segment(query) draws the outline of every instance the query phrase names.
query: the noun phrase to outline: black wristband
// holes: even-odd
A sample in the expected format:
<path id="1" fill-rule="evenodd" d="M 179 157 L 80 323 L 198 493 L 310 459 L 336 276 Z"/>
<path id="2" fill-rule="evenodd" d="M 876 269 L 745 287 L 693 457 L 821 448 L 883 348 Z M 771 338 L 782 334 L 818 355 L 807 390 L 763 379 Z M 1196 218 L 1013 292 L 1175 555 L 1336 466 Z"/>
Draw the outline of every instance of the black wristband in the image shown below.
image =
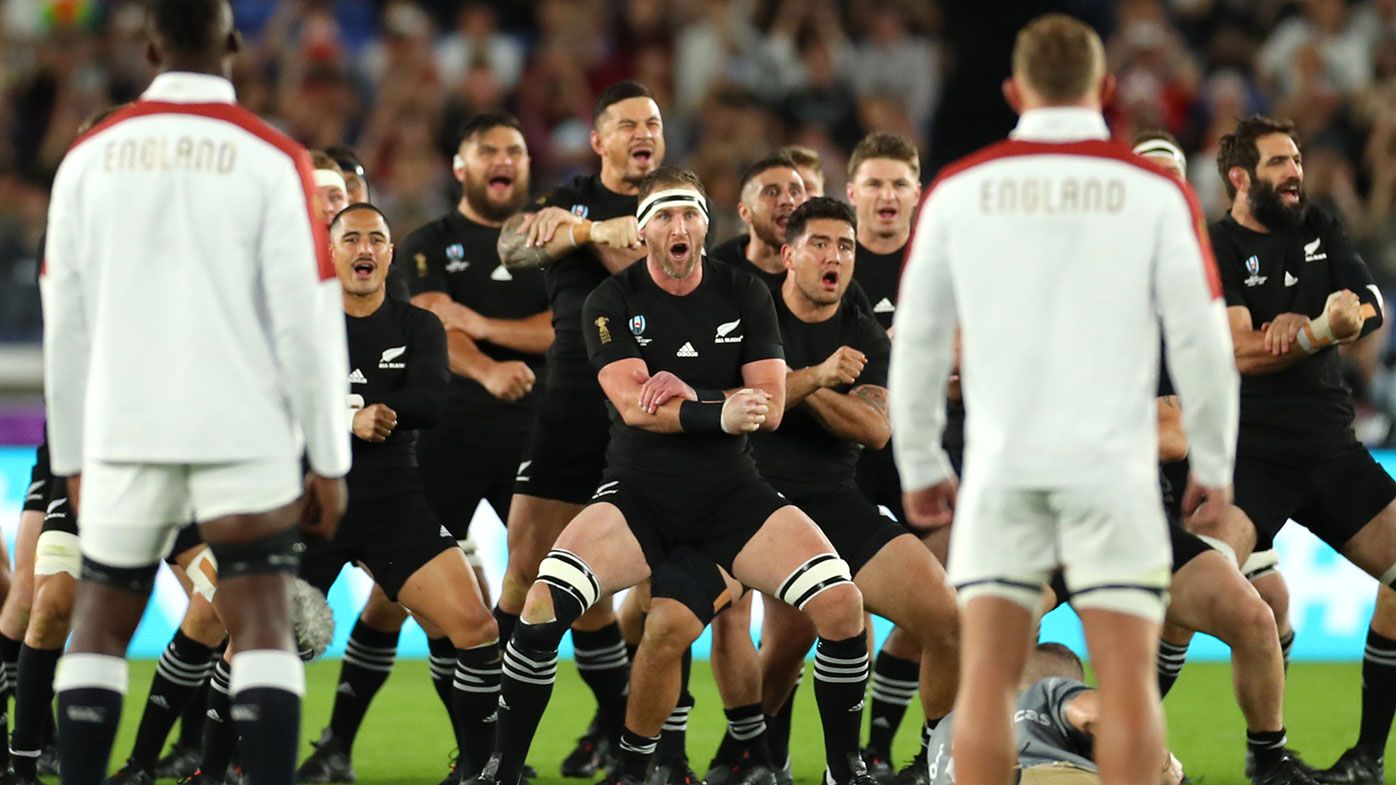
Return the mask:
<path id="1" fill-rule="evenodd" d="M 721 403 L 725 401 L 725 395 L 723 391 L 718 389 L 698 388 L 693 388 L 699 402 L 717 402 Z"/>
<path id="2" fill-rule="evenodd" d="M 723 404 L 715 402 L 705 402 L 683 401 L 679 409 L 679 423 L 684 432 L 691 433 L 705 433 L 722 432 L 722 414 Z"/>

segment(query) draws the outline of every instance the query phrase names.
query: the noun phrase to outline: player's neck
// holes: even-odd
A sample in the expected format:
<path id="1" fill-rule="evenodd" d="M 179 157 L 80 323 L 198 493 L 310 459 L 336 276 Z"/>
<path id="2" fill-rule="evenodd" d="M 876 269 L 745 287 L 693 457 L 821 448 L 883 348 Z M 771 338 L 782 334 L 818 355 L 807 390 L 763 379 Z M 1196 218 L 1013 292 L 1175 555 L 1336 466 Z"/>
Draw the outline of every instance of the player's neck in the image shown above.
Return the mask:
<path id="1" fill-rule="evenodd" d="M 686 296 L 699 287 L 702 279 L 702 267 L 701 258 L 694 266 L 693 270 L 683 278 L 675 278 L 667 274 L 655 258 L 651 256 L 646 259 L 647 271 L 652 279 L 659 288 L 669 294 L 676 296 Z"/>
<path id="2" fill-rule="evenodd" d="M 494 228 L 502 227 L 504 221 L 494 221 L 486 218 L 472 206 L 467 198 L 462 196 L 458 204 L 457 208 L 461 215 L 471 222 L 484 226 Z"/>
<path id="3" fill-rule="evenodd" d="M 222 58 L 210 60 L 204 60 L 192 58 L 172 57 L 161 66 L 160 73 L 180 73 L 206 75 L 227 79 L 228 75 L 224 66 Z"/>
<path id="4" fill-rule="evenodd" d="M 1231 208 L 1230 214 L 1235 221 L 1245 228 L 1258 233 L 1268 234 L 1271 230 L 1252 215 L 1244 197 L 1238 195 Z"/>
<path id="5" fill-rule="evenodd" d="M 786 268 L 780 254 L 779 246 L 773 247 L 760 239 L 755 233 L 751 231 L 745 251 L 745 257 L 749 263 L 764 272 L 774 274 L 784 273 Z"/>
<path id="6" fill-rule="evenodd" d="M 639 193 L 639 183 L 630 181 L 624 178 L 623 174 L 607 166 L 603 165 L 600 175 L 601 184 L 610 191 L 622 195 L 633 196 Z"/>
<path id="7" fill-rule="evenodd" d="M 360 295 L 344 292 L 343 296 L 344 308 L 346 314 L 351 317 L 361 318 L 373 315 L 384 303 L 386 296 L 386 288 L 383 287 L 370 294 Z"/>
<path id="8" fill-rule="evenodd" d="M 859 232 L 857 238 L 858 244 L 875 254 L 884 255 L 894 253 L 901 250 L 906 244 L 909 238 L 910 233 L 909 229 L 887 236 L 881 236 L 871 232 Z"/>
<path id="9" fill-rule="evenodd" d="M 840 304 L 839 300 L 829 304 L 816 303 L 802 293 L 792 276 L 788 276 L 780 288 L 780 294 L 791 313 L 802 322 L 809 323 L 820 323 L 832 318 L 836 315 Z"/>

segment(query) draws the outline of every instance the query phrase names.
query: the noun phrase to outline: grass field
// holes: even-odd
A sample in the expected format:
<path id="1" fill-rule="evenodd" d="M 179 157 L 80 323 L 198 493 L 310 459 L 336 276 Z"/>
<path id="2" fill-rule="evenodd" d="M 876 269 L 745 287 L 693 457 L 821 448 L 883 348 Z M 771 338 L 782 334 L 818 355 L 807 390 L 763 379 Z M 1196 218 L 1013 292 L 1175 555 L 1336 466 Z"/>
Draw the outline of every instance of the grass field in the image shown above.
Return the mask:
<path id="1" fill-rule="evenodd" d="M 400 661 L 369 713 L 353 755 L 360 782 L 366 785 L 433 785 L 444 775 L 451 748 L 446 716 L 430 684 L 425 661 Z M 1244 725 L 1231 693 L 1230 669 L 1226 664 L 1190 663 L 1167 701 L 1170 743 L 1195 783 L 1211 785 L 1243 784 Z M 1327 766 L 1355 737 L 1359 711 L 1360 665 L 1297 663 L 1290 670 L 1288 725 L 1290 742 L 1311 764 Z M 589 719 L 594 705 L 572 666 L 564 662 L 550 709 L 543 721 L 530 761 L 540 772 L 539 785 L 560 785 L 567 781 L 558 776 L 558 764 Z M 700 776 L 723 731 L 721 707 L 706 663 L 694 663 L 692 688 L 698 701 L 689 727 L 689 754 Z M 815 783 L 822 769 L 818 720 L 808 680 L 800 692 L 794 727 L 794 767 L 797 783 Z M 328 719 L 339 661 L 323 661 L 308 666 L 302 743 L 305 753 Z M 152 662 L 137 662 L 132 666 L 130 695 L 113 764 L 118 765 L 128 751 L 153 667 Z M 895 749 L 900 763 L 915 753 L 917 722 L 905 721 Z"/>

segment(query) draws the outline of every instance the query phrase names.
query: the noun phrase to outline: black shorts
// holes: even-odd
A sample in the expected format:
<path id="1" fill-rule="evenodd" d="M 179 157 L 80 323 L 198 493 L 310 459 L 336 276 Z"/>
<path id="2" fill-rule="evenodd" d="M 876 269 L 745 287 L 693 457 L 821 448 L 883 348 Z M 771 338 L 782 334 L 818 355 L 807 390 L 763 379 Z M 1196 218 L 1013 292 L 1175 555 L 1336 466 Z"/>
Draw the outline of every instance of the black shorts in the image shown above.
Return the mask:
<path id="1" fill-rule="evenodd" d="M 514 493 L 575 504 L 586 504 L 600 482 L 605 466 L 605 455 L 609 440 L 610 422 L 601 390 L 557 388 L 548 387 L 537 400 L 534 424 L 523 460 L 519 463 Z"/>
<path id="2" fill-rule="evenodd" d="M 344 565 L 353 562 L 361 565 L 390 599 L 396 601 L 398 594 L 410 576 L 442 552 L 458 547 L 455 538 L 440 523 L 417 483 L 407 483 L 395 491 L 366 498 L 355 498 L 351 491 L 349 508 L 332 542 L 307 542 L 299 573 L 300 577 L 327 595 Z"/>
<path id="3" fill-rule="evenodd" d="M 1238 453 L 1234 478 L 1235 502 L 1252 520 L 1257 531 L 1256 552 L 1273 548 L 1273 538 L 1291 518 L 1338 551 L 1396 497 L 1396 483 L 1361 444 L 1354 444 L 1325 454 L 1259 456 Z"/>
<path id="4" fill-rule="evenodd" d="M 592 503 L 611 503 L 619 509 L 643 550 L 652 572 L 665 563 L 673 552 L 684 546 L 689 546 L 730 573 L 733 560 L 773 513 L 790 504 L 750 467 L 742 467 L 716 477 L 699 473 L 682 476 L 672 476 L 608 470 L 592 498 Z"/>
<path id="5" fill-rule="evenodd" d="M 840 557 L 848 563 L 852 575 L 856 578 L 859 572 L 888 542 L 899 536 L 914 536 L 907 528 L 883 513 L 854 487 L 832 489 L 814 493 L 786 493 L 787 498 L 809 516 L 819 527 L 834 547 Z"/>
<path id="6" fill-rule="evenodd" d="M 862 493 L 875 505 L 886 508 L 903 524 L 906 520 L 902 500 L 902 490 L 898 472 L 894 460 L 892 446 L 890 442 L 883 450 L 865 449 L 857 465 L 856 482 Z"/>
<path id="7" fill-rule="evenodd" d="M 40 533 L 55 532 L 61 532 L 78 536 L 78 524 L 77 517 L 73 513 L 67 497 L 67 489 L 66 480 L 49 480 L 48 491 L 44 505 L 39 508 L 45 513 Z"/>
<path id="8" fill-rule="evenodd" d="M 464 539 L 479 503 L 483 500 L 488 502 L 502 522 L 507 522 L 509 505 L 527 435 L 527 425 L 512 434 L 493 429 L 486 432 L 468 428 L 440 427 L 420 432 L 417 445 L 419 472 L 427 499 L 442 524 L 458 539 Z"/>
<path id="9" fill-rule="evenodd" d="M 28 512 L 45 512 L 48 501 L 48 494 L 53 481 L 49 463 L 47 445 L 43 444 L 37 448 L 35 463 L 31 470 L 30 482 L 24 498 L 23 511 Z"/>
<path id="10" fill-rule="evenodd" d="M 182 527 L 178 532 L 169 553 L 165 559 L 166 563 L 172 566 L 176 565 L 180 555 L 193 548 L 203 545 L 203 541 L 199 532 L 197 524 L 189 523 Z"/>
<path id="11" fill-rule="evenodd" d="M 712 560 L 690 547 L 677 548 L 651 575 L 651 598 L 674 600 L 689 608 L 704 626 L 708 625 L 718 613 L 730 606 L 736 598 L 732 595 L 720 570 Z"/>

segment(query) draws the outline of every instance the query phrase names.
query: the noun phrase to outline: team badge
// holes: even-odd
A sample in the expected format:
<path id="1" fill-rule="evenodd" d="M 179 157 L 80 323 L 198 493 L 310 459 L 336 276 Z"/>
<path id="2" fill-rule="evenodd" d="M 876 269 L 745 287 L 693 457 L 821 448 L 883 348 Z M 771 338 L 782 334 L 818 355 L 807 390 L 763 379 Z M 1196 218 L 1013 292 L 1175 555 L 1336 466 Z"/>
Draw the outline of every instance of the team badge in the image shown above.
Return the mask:
<path id="1" fill-rule="evenodd" d="M 600 316 L 595 319 L 595 324 L 598 329 L 598 336 L 600 341 L 603 345 L 611 342 L 612 338 L 608 328 L 609 319 L 604 316 Z"/>
<path id="2" fill-rule="evenodd" d="M 571 208 L 571 213 L 580 218 L 585 219 L 589 212 L 589 206 L 582 204 L 574 204 Z"/>
<path id="3" fill-rule="evenodd" d="M 464 249 L 462 244 L 458 243 L 455 243 L 448 246 L 445 251 L 447 258 L 456 261 L 464 259 Z"/>
<path id="4" fill-rule="evenodd" d="M 426 254 L 418 252 L 414 256 L 414 260 L 419 278 L 428 276 L 428 268 Z"/>

